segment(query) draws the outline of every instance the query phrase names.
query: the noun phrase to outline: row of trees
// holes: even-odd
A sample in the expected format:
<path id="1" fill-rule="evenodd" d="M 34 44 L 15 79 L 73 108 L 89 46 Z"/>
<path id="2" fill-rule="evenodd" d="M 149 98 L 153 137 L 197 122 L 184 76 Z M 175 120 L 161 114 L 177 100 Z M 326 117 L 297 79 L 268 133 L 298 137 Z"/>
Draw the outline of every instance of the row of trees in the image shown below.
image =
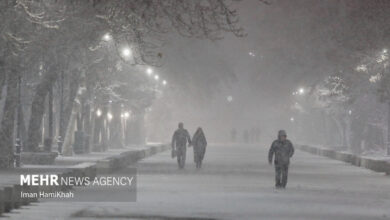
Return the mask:
<path id="1" fill-rule="evenodd" d="M 216 40 L 221 38 L 224 32 L 230 32 L 239 37 L 244 35 L 243 30 L 237 26 L 238 17 L 227 1 L 219 0 L 185 1 L 175 0 L 115 0 L 111 1 L 99 0 L 5 0 L 0 2 L 0 79 L 0 96 L 3 101 L 0 134 L 0 167 L 11 167 L 13 162 L 15 136 L 23 141 L 24 151 L 37 152 L 42 141 L 42 135 L 46 136 L 49 146 L 56 135 L 63 142 L 65 154 L 72 154 L 72 149 L 68 147 L 78 135 L 73 135 L 74 130 L 83 131 L 88 138 L 83 139 L 88 150 L 105 150 L 108 144 L 118 147 L 123 145 L 120 116 L 125 110 L 129 110 L 141 120 L 145 110 L 151 105 L 156 93 L 156 87 L 139 73 L 141 65 L 161 65 L 163 55 L 158 51 L 164 42 L 164 35 L 174 32 L 183 36 Z M 110 143 L 107 143 L 107 131 L 103 129 L 107 123 L 103 116 L 112 114 Z M 44 126 L 47 132 L 41 134 Z"/>
<path id="2" fill-rule="evenodd" d="M 338 2 L 339 13 L 335 16 L 338 24 L 330 23 L 321 24 L 323 32 L 336 48 L 328 53 L 327 57 L 334 67 L 334 72 L 324 79 L 307 86 L 307 94 L 300 97 L 294 108 L 298 111 L 312 118 L 305 125 L 312 128 L 306 131 L 308 137 L 313 143 L 321 140 L 322 144 L 348 146 L 350 150 L 358 154 L 368 151 L 385 152 L 390 155 L 390 148 L 389 144 L 390 136 L 390 87 L 389 54 L 390 12 L 390 2 L 377 0 L 369 1 L 353 1 L 348 0 Z"/>
<path id="3" fill-rule="evenodd" d="M 293 105 L 294 109 L 310 118 L 312 125 L 306 124 L 304 125 L 321 136 L 308 132 L 306 138 L 313 137 L 312 142 L 322 141 L 323 144 L 332 145 L 346 146 L 353 152 L 358 154 L 370 151 L 385 151 L 389 154 L 389 147 L 387 141 L 390 137 L 387 132 L 390 125 L 390 99 L 388 86 L 390 82 L 389 63 L 389 53 L 387 49 L 383 49 L 371 55 L 366 57 L 356 64 L 355 68 L 351 69 L 347 72 L 339 72 L 330 76 L 308 88 L 308 93 L 300 97 L 298 93 L 295 93 L 299 100 Z"/>

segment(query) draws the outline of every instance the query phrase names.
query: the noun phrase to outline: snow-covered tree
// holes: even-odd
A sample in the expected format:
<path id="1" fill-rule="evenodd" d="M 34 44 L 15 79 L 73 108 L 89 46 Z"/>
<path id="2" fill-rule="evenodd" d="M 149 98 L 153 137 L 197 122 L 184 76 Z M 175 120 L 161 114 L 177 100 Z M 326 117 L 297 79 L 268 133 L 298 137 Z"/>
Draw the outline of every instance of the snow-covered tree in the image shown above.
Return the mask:
<path id="1" fill-rule="evenodd" d="M 0 144 L 6 158 L 11 158 L 13 142 L 13 126 L 15 119 L 15 111 L 17 104 L 15 95 L 19 76 L 25 79 L 34 81 L 30 117 L 28 125 L 26 151 L 37 151 L 41 138 L 42 119 L 45 111 L 45 104 L 54 88 L 65 91 L 64 110 L 60 124 L 60 137 L 66 135 L 67 125 L 81 86 L 86 88 L 86 95 L 83 99 L 87 105 L 86 109 L 93 109 L 93 103 L 97 100 L 104 100 L 108 98 L 99 98 L 100 91 L 107 91 L 117 83 L 114 76 L 118 73 L 117 67 L 119 59 L 127 65 L 147 64 L 152 65 L 160 65 L 163 55 L 160 50 L 164 43 L 165 35 L 177 34 L 188 37 L 216 40 L 223 38 L 223 33 L 229 32 L 239 37 L 246 35 L 238 25 L 238 19 L 237 12 L 230 6 L 229 1 L 205 0 L 200 1 L 158 0 L 133 1 L 121 0 L 106 1 L 98 0 L 77 1 L 59 0 L 7 0 L 1 2 L 0 16 L 1 20 L 0 55 L 1 71 L 8 74 L 0 78 L 0 87 L 7 86 L 7 94 L 1 126 Z M 133 90 L 145 95 L 137 95 L 129 102 L 141 109 L 149 106 L 148 90 L 138 89 L 149 85 L 147 83 Z M 101 38 L 107 34 L 111 37 L 110 42 Z M 127 57 L 123 57 L 123 48 L 127 48 Z M 39 72 L 38 82 L 33 76 Z M 6 161 L 0 166 L 8 166 Z"/>

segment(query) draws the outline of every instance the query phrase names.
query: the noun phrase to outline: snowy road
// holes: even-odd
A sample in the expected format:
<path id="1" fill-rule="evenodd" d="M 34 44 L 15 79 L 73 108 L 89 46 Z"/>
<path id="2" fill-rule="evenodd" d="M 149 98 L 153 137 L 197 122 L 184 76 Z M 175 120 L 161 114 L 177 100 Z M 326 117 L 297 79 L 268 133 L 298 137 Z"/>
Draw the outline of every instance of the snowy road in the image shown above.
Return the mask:
<path id="1" fill-rule="evenodd" d="M 160 220 L 175 219 L 225 219 L 240 220 L 244 219 L 313 220 L 318 219 L 353 220 L 390 219 L 390 177 L 341 162 L 308 154 L 297 150 L 290 168 L 289 182 L 286 190 L 275 190 L 273 168 L 268 165 L 266 161 L 268 146 L 228 145 L 212 145 L 208 147 L 204 167 L 198 172 L 194 167 L 191 148 L 187 153 L 187 165 L 185 170 L 177 170 L 175 161 L 170 158 L 170 152 L 165 152 L 144 160 L 138 164 L 138 197 L 137 202 L 122 203 L 49 203 L 45 202 L 26 207 L 6 215 L 13 219 L 95 219 L 155 219 Z M 120 196 L 127 197 L 125 192 Z"/>

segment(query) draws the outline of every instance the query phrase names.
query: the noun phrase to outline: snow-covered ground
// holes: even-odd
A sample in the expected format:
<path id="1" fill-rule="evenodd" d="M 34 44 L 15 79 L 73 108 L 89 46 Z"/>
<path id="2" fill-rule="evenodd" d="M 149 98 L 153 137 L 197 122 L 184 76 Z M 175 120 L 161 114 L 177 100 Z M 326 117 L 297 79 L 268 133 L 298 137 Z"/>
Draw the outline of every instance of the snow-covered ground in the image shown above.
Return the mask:
<path id="1" fill-rule="evenodd" d="M 138 164 L 138 189 L 137 202 L 119 203 L 101 203 L 97 202 L 83 203 L 54 203 L 44 202 L 25 207 L 7 215 L 11 219 L 94 219 L 98 217 L 102 219 L 172 219 L 166 217 L 184 217 L 178 219 L 190 219 L 185 217 L 195 217 L 192 219 L 230 219 L 234 220 L 251 219 L 266 219 L 311 220 L 320 219 L 353 220 L 390 219 L 390 177 L 341 162 L 309 154 L 297 150 L 292 162 L 287 190 L 275 190 L 273 169 L 267 162 L 267 155 L 268 145 L 226 145 L 220 144 L 208 146 L 203 169 L 198 171 L 194 168 L 191 148 L 187 153 L 187 165 L 185 170 L 177 170 L 175 161 L 170 158 L 170 152 L 162 153 L 146 159 Z M 82 193 L 93 198 L 87 190 L 79 189 L 75 193 Z M 117 195 L 122 199 L 128 196 L 125 190 Z"/>

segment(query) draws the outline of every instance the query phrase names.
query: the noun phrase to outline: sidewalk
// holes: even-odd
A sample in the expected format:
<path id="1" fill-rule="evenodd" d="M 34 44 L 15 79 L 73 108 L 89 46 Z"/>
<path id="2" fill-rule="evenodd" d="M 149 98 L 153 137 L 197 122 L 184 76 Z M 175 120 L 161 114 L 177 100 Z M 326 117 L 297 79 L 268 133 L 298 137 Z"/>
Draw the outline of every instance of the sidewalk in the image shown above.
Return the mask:
<path id="1" fill-rule="evenodd" d="M 110 149 L 105 152 L 93 152 L 86 154 L 74 155 L 70 157 L 65 157 L 61 156 L 57 157 L 54 165 L 23 165 L 21 168 L 7 169 L 0 170 L 0 215 L 5 212 L 8 212 L 23 205 L 27 205 L 32 202 L 36 202 L 36 200 L 20 198 L 20 192 L 22 191 L 36 192 L 40 190 L 39 186 L 35 187 L 29 186 L 20 186 L 20 174 L 53 174 L 75 176 L 88 176 L 93 178 L 99 173 L 111 172 L 125 167 L 142 159 L 163 151 L 168 149 L 168 145 L 153 143 L 142 147 L 136 147 L 117 149 Z M 46 190 L 58 190 L 58 187 L 54 186 L 44 186 Z M 68 189 L 60 189 L 64 191 Z"/>
<path id="2" fill-rule="evenodd" d="M 301 150 L 316 155 L 328 157 L 337 160 L 346 162 L 356 166 L 362 167 L 378 172 L 383 172 L 390 176 L 390 157 L 379 157 L 365 156 L 355 155 L 349 152 L 345 151 L 339 151 L 329 148 L 315 146 L 301 145 L 297 145 L 296 147 Z"/>

